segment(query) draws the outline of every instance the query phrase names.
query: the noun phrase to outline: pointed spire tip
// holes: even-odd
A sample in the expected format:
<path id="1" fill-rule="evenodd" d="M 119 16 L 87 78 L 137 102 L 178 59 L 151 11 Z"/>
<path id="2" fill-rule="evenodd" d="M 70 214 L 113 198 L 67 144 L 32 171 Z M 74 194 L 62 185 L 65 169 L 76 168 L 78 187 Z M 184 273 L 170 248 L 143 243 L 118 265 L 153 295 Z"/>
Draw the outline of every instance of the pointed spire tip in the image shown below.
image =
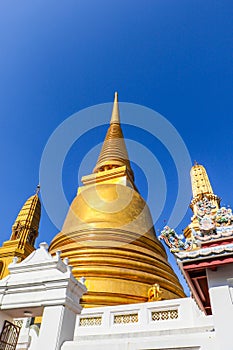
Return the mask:
<path id="1" fill-rule="evenodd" d="M 115 95 L 114 102 L 118 102 L 118 92 L 115 92 Z"/>
<path id="2" fill-rule="evenodd" d="M 36 188 L 36 195 L 38 195 L 40 191 L 40 184 L 38 184 Z"/>
<path id="3" fill-rule="evenodd" d="M 110 124 L 120 124 L 120 117 L 118 101 L 118 92 L 115 92 L 115 96 L 113 105 L 111 121 L 110 120 Z"/>

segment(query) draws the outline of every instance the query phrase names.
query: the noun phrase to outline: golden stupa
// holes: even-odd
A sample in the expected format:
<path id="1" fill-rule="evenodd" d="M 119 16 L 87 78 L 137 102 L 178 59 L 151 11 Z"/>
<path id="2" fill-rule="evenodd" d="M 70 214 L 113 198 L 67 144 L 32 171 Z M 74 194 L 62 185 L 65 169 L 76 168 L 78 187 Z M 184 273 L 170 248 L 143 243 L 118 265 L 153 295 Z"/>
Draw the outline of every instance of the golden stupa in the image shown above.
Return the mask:
<path id="1" fill-rule="evenodd" d="M 0 279 L 4 277 L 9 274 L 8 267 L 14 257 L 18 257 L 18 261 L 21 261 L 31 254 L 33 250 L 35 250 L 34 244 L 38 234 L 41 212 L 41 205 L 40 200 L 38 195 L 39 189 L 38 185 L 37 192 L 33 196 L 29 197 L 22 207 L 12 227 L 12 233 L 10 238 L 7 242 L 6 240 L 0 248 Z"/>
<path id="2" fill-rule="evenodd" d="M 135 186 L 133 172 L 131 168 L 120 124 L 118 98 L 116 93 L 110 125 L 97 163 L 92 174 L 82 178 L 83 186 L 78 189 L 78 193 L 72 203 L 64 223 L 63 229 L 51 242 L 50 251 L 53 255 L 59 249 L 63 258 L 69 258 L 69 262 L 73 267 L 73 273 L 76 278 L 85 277 L 85 282 L 88 292 L 82 299 L 82 306 L 89 307 L 144 302 L 148 301 L 148 292 L 152 285 L 158 284 L 161 295 L 159 299 L 170 299 L 184 297 L 184 291 L 167 259 L 166 251 L 156 237 L 149 208 Z"/>

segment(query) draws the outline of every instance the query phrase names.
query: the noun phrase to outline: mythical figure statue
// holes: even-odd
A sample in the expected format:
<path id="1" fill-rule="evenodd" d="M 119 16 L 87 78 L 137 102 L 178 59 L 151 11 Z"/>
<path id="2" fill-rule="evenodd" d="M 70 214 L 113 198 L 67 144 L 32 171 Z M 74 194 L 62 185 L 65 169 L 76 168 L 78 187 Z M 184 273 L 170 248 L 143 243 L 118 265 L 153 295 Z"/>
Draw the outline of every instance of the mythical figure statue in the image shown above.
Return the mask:
<path id="1" fill-rule="evenodd" d="M 15 240 L 20 238 L 21 232 L 23 231 L 24 227 L 21 223 L 22 222 L 18 222 L 12 226 L 12 231 L 11 240 Z"/>
<path id="2" fill-rule="evenodd" d="M 156 283 L 154 285 L 149 288 L 148 293 L 148 300 L 149 302 L 162 300 L 161 296 L 162 292 L 160 289 L 160 285 Z"/>
<path id="3" fill-rule="evenodd" d="M 186 241 L 184 242 L 182 241 L 183 235 L 179 235 L 175 232 L 176 231 L 168 226 L 165 226 L 163 230 L 162 229 L 161 234 L 158 238 L 161 240 L 162 238 L 170 249 L 171 252 L 177 252 L 180 250 L 184 250 L 188 249 L 190 244 Z"/>
<path id="4" fill-rule="evenodd" d="M 193 229 L 192 230 L 192 236 L 193 237 L 184 239 L 184 235 L 179 235 L 175 232 L 176 231 L 168 226 L 165 226 L 163 230 L 161 231 L 161 235 L 159 236 L 159 240 L 163 240 L 170 249 L 171 252 L 174 253 L 178 252 L 181 250 L 190 250 L 195 249 L 200 246 L 200 242 L 198 240 L 198 236 L 197 232 Z"/>
<path id="5" fill-rule="evenodd" d="M 217 211 L 215 221 L 216 219 L 217 226 L 221 226 L 232 225 L 233 223 L 233 217 L 232 210 L 233 209 L 229 208 L 222 207 Z"/>

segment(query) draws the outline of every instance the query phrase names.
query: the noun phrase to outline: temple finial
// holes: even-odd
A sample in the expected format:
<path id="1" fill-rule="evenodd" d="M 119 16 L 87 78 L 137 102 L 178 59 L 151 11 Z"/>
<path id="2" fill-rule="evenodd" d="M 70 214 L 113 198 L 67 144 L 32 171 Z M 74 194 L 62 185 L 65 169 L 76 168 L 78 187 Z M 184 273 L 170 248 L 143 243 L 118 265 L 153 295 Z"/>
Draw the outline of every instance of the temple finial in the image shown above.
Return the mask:
<path id="1" fill-rule="evenodd" d="M 115 95 L 114 102 L 118 102 L 118 92 L 115 92 Z"/>
<path id="2" fill-rule="evenodd" d="M 212 227 L 213 219 L 217 212 L 220 207 L 220 203 L 221 199 L 214 193 L 206 170 L 204 166 L 199 164 L 196 161 L 190 170 L 193 198 L 190 204 L 190 206 L 194 214 L 191 219 L 191 223 L 184 231 L 185 236 L 188 237 L 193 235 L 193 230 L 197 232 L 201 230 L 207 230 L 207 228 Z"/>
<path id="3" fill-rule="evenodd" d="M 207 194 L 213 194 L 213 192 L 211 184 L 205 168 L 201 165 L 199 164 L 195 161 L 194 165 L 191 169 L 191 181 L 193 194 L 193 198 L 194 198 L 200 195 Z"/>
<path id="4" fill-rule="evenodd" d="M 124 138 L 120 123 L 120 118 L 118 102 L 118 94 L 119 93 L 115 92 L 115 97 L 113 105 L 112 115 L 110 123 L 100 154 L 98 158 L 97 163 L 93 171 L 96 173 L 103 171 L 110 170 L 117 167 L 126 166 L 127 170 L 129 173 L 132 179 L 134 179 L 133 170 L 132 172 Z"/>
<path id="5" fill-rule="evenodd" d="M 113 106 L 111 119 L 110 124 L 120 124 L 120 117 L 118 101 L 118 92 L 115 92 L 115 96 Z"/>
<path id="6" fill-rule="evenodd" d="M 38 184 L 36 188 L 36 195 L 38 195 L 40 191 L 40 185 Z"/>

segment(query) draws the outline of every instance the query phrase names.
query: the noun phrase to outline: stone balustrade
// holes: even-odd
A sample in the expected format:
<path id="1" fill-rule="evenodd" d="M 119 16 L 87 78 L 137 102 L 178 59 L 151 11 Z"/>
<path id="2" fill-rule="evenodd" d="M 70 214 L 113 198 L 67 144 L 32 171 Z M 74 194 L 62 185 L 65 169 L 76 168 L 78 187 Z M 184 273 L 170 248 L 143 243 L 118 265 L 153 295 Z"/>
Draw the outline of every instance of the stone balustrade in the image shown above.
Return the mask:
<path id="1" fill-rule="evenodd" d="M 94 308 L 88 309 L 83 309 L 81 314 L 77 316 L 75 335 L 74 340 L 81 340 L 83 337 L 95 335 L 117 334 L 117 333 L 151 331 L 168 332 L 170 333 L 179 329 L 198 329 L 200 328 L 205 331 L 209 331 L 213 330 L 213 321 L 212 316 L 206 316 L 198 308 L 193 299 L 189 298 L 184 298 L 182 299 L 177 299 L 162 301 L 125 305 Z"/>

